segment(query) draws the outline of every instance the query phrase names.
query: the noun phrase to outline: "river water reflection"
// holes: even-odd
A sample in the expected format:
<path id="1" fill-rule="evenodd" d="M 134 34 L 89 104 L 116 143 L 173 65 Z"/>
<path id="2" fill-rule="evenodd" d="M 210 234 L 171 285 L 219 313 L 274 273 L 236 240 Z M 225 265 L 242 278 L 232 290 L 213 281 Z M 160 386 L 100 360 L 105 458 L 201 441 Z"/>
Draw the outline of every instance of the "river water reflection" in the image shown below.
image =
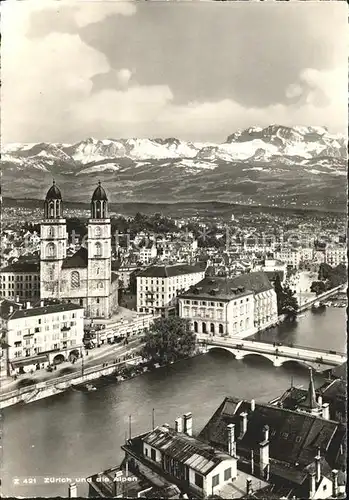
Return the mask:
<path id="1" fill-rule="evenodd" d="M 89 393 L 68 392 L 25 406 L 15 406 L 4 410 L 2 418 L 3 422 L 2 465 L 3 494 L 25 497 L 67 495 L 67 485 L 59 482 L 48 484 L 43 479 L 50 477 L 53 482 L 65 477 L 82 478 L 117 464 L 123 458 L 120 446 L 125 441 L 125 433 L 128 429 L 128 416 L 132 414 L 132 434 L 150 430 L 152 409 L 155 408 L 155 423 L 172 423 L 177 416 L 189 411 L 193 413 L 194 432 L 199 432 L 226 395 L 234 395 L 242 398 L 255 399 L 266 402 L 288 388 L 292 377 L 295 384 L 307 386 L 308 371 L 295 363 L 277 369 L 267 360 L 258 356 L 251 356 L 238 362 L 230 353 L 217 349 L 209 353 L 125 382 L 108 386 L 98 391 Z M 346 316 L 344 309 L 329 309 L 322 313 L 313 314 L 310 310 L 294 325 L 281 325 L 268 333 L 268 339 L 343 351 L 345 347 Z M 17 486 L 13 484 L 13 477 L 31 477 L 36 479 L 36 484 Z M 84 496 L 87 490 L 86 485 L 78 485 L 78 494 Z M 323 378 L 317 375 L 316 381 L 319 385 Z"/>

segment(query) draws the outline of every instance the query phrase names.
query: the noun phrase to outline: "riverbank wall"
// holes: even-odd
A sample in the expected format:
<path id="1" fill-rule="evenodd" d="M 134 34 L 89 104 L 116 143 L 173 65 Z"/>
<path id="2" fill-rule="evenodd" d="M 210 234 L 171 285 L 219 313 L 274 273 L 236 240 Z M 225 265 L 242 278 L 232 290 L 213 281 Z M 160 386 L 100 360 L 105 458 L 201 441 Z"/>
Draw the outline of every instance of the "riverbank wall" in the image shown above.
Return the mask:
<path id="1" fill-rule="evenodd" d="M 116 374 L 117 370 L 127 365 L 126 361 L 121 362 L 83 374 L 71 374 L 54 379 L 42 382 L 6 393 L 0 396 L 0 409 L 2 409 L 20 403 L 28 403 L 37 401 L 63 392 L 77 385 L 87 383 L 105 376 Z M 131 361 L 135 362 L 136 358 Z"/>
<path id="2" fill-rule="evenodd" d="M 121 382 L 126 379 L 118 380 L 117 373 L 119 369 L 129 366 L 137 366 L 142 360 L 139 356 L 129 360 L 114 364 L 107 367 L 91 371 L 82 375 L 72 374 L 55 379 L 43 382 L 20 389 L 16 390 L 0 395 L 0 410 L 20 403 L 26 404 L 41 400 L 64 392 L 77 386 L 88 383 L 107 376 L 115 376 L 115 382 Z M 202 355 L 203 351 L 198 347 L 191 357 Z M 155 368 L 160 368 L 165 366 L 156 365 Z M 134 376 L 140 376 L 143 372 Z M 169 366 L 175 363 L 170 363 Z"/>
<path id="3" fill-rule="evenodd" d="M 325 292 L 301 304 L 297 312 L 300 313 L 312 307 L 315 303 L 323 300 L 326 299 L 336 293 L 343 288 L 343 284 L 340 285 Z"/>

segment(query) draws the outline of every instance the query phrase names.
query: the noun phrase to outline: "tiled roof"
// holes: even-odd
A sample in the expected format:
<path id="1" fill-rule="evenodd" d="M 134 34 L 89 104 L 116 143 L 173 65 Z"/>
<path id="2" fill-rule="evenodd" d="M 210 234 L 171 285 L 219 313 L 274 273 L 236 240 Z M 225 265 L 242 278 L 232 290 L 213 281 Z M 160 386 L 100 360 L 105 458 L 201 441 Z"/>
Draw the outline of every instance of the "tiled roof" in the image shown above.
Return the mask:
<path id="1" fill-rule="evenodd" d="M 328 399 L 336 399 L 345 397 L 346 399 L 347 391 L 347 386 L 346 382 L 342 379 L 335 379 L 335 380 L 320 387 L 318 391 L 325 397 Z"/>
<path id="2" fill-rule="evenodd" d="M 251 290 L 256 293 L 259 293 L 273 289 L 274 289 L 269 280 L 265 272 L 260 271 L 258 272 L 254 272 L 242 274 L 232 279 L 231 282 L 232 286 L 238 287 L 241 286 L 245 287 L 245 289 Z"/>
<path id="3" fill-rule="evenodd" d="M 170 457 L 186 465 L 200 473 L 206 475 L 224 460 L 229 460 L 233 457 L 224 452 L 216 450 L 207 444 L 183 433 L 179 433 L 167 427 L 158 427 L 149 433 L 143 440 L 146 443 Z"/>
<path id="4" fill-rule="evenodd" d="M 11 264 L 2 268 L 0 272 L 5 273 L 3 272 L 22 273 L 39 273 L 40 269 L 40 265 L 39 262 L 29 262 L 19 261 Z"/>
<path id="5" fill-rule="evenodd" d="M 214 298 L 218 299 L 219 298 L 228 300 L 253 293 L 251 290 L 247 290 L 242 286 L 238 288 L 231 285 L 233 280 L 222 277 L 206 277 L 195 285 L 191 286 L 189 290 L 180 295 L 180 297 L 203 298 L 214 299 Z"/>
<path id="6" fill-rule="evenodd" d="M 76 304 L 70 303 L 61 303 L 52 305 L 48 305 L 41 307 L 33 307 L 29 309 L 20 308 L 14 309 L 13 313 L 9 315 L 9 312 L 3 316 L 2 309 L 2 302 L 1 304 L 1 317 L 5 317 L 11 319 L 16 319 L 28 317 L 39 316 L 44 314 L 48 314 L 61 312 L 68 311 L 72 311 L 81 309 L 82 311 L 83 307 Z"/>
<path id="7" fill-rule="evenodd" d="M 80 248 L 80 249 L 71 256 L 66 258 L 63 262 L 62 267 L 63 269 L 80 268 L 86 268 L 88 264 L 88 252 L 87 248 L 83 247 Z"/>
<path id="8" fill-rule="evenodd" d="M 182 297 L 197 296 L 209 298 L 215 296 L 218 298 L 227 299 L 232 299 L 238 296 L 247 295 L 253 293 L 260 293 L 274 288 L 270 283 L 265 272 L 254 272 L 252 273 L 246 273 L 233 278 L 215 277 L 206 277 L 196 285 L 186 292 L 180 295 Z"/>
<path id="9" fill-rule="evenodd" d="M 332 467 L 335 466 L 338 455 L 344 436 L 341 424 L 336 422 L 316 417 L 307 413 L 297 412 L 266 404 L 255 403 L 255 410 L 251 411 L 251 405 L 249 401 L 241 401 L 236 398 L 227 397 L 201 432 L 199 438 L 211 444 L 225 450 L 227 449 L 227 426 L 230 422 L 235 424 L 235 433 L 238 438 L 241 430 L 241 419 L 240 415 L 243 411 L 248 413 L 248 419 L 247 432 L 241 439 L 237 439 L 238 454 L 248 453 L 252 449 L 259 450 L 259 444 L 263 438 L 263 426 L 268 425 L 270 429 L 270 457 L 283 465 L 279 467 L 292 467 L 296 462 L 304 467 L 313 461 L 319 447 Z"/>
<path id="10" fill-rule="evenodd" d="M 284 278 L 284 271 L 280 270 L 266 270 L 264 271 L 267 276 L 269 280 L 275 280 L 277 275 L 278 276 L 279 276 L 281 282 Z"/>
<path id="11" fill-rule="evenodd" d="M 165 266 L 167 265 L 157 266 L 151 266 L 146 269 L 137 275 L 140 277 L 162 277 L 160 278 L 170 277 L 201 272 L 205 271 L 206 263 L 199 263 L 195 265 L 188 265 L 184 264 Z"/>
<path id="12" fill-rule="evenodd" d="M 346 362 L 341 365 L 334 368 L 332 371 L 333 376 L 336 377 L 340 378 L 347 379 L 347 362 Z"/>

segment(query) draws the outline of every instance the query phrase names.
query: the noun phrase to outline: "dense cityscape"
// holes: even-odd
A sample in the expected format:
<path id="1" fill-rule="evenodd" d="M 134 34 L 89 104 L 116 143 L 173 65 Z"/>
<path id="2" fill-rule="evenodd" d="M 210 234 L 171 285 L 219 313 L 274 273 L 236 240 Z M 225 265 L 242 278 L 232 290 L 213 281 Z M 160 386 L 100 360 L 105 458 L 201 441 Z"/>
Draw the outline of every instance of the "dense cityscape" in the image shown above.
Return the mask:
<path id="1" fill-rule="evenodd" d="M 217 411 L 227 423 L 227 434 L 216 440 L 216 413 L 198 436 L 194 438 L 191 412 L 177 418 L 174 427 L 163 425 L 134 438 L 130 434 L 123 448 L 126 456 L 120 465 L 107 470 L 101 475 L 85 478 L 92 496 L 176 498 L 180 495 L 229 498 L 294 498 L 314 498 L 319 489 L 328 489 L 331 498 L 335 489 L 337 498 L 345 491 L 344 379 L 333 368 L 344 366 L 347 357 L 336 350 L 309 349 L 286 342 L 275 342 L 268 334 L 280 325 L 301 321 L 302 312 L 311 309 L 311 314 L 324 314 L 323 309 L 345 307 L 347 270 L 345 219 L 340 214 L 288 213 L 282 216 L 236 209 L 230 216 L 197 214 L 176 218 L 157 212 L 153 215 L 109 213 L 108 197 L 100 182 L 92 194 L 89 219 L 85 211 L 65 210 L 60 189 L 54 182 L 46 194 L 40 220 L 38 210 L 4 207 L 2 227 L 1 309 L 2 331 L 1 358 L 1 403 L 4 408 L 20 402 L 31 403 L 72 389 L 86 394 L 207 352 L 212 348 L 226 348 L 238 359 L 257 354 L 268 357 L 276 367 L 295 360 L 311 368 L 308 390 L 291 386 L 283 395 L 275 395 L 267 404 L 227 398 Z M 309 415 L 311 425 L 332 426 L 332 439 L 319 443 L 314 459 L 305 442 L 300 450 L 308 460 L 292 466 L 300 478 L 283 480 L 282 467 L 290 468 L 290 458 L 277 456 L 279 435 L 268 429 L 275 417 L 268 413 L 278 411 L 278 420 L 286 427 L 289 409 L 302 418 Z M 322 385 L 315 387 L 313 371 L 327 373 Z M 77 496 L 77 484 L 70 477 L 68 495 Z M 197 456 L 203 462 L 201 467 L 187 465 Z M 313 467 L 315 472 L 311 483 L 307 478 Z M 319 426 L 319 436 L 330 432 Z M 181 449 L 187 445 L 190 451 L 184 455 Z M 249 428 L 255 437 L 247 437 Z"/>

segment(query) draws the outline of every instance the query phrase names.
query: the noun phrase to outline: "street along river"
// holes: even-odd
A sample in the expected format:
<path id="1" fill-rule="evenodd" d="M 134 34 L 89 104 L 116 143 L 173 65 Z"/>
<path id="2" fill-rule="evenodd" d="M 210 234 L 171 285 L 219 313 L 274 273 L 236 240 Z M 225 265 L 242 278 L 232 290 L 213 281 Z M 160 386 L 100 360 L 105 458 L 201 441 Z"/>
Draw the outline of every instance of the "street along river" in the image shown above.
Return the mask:
<path id="1" fill-rule="evenodd" d="M 128 431 L 128 416 L 132 414 L 132 435 L 150 430 L 152 422 L 152 409 L 155 408 L 155 424 L 172 423 L 177 416 L 189 411 L 193 413 L 194 432 L 199 432 L 226 395 L 230 395 L 267 402 L 289 387 L 292 377 L 294 384 L 307 386 L 308 376 L 307 369 L 292 363 L 276 369 L 269 360 L 256 356 L 250 356 L 238 362 L 231 354 L 222 350 L 215 350 L 208 353 L 124 382 L 107 386 L 95 392 L 85 393 L 70 391 L 35 403 L 7 408 L 2 413 L 1 474 L 3 495 L 25 497 L 67 495 L 68 488 L 64 478 L 79 479 L 117 464 L 122 458 L 121 446 Z M 346 309 L 330 308 L 322 312 L 315 313 L 308 311 L 293 324 L 283 324 L 259 338 L 263 339 L 346 352 Z M 78 495 L 85 496 L 87 491 L 86 484 L 78 484 Z M 316 376 L 317 384 L 321 383 L 321 376 Z M 17 478 L 19 485 L 14 484 Z"/>

